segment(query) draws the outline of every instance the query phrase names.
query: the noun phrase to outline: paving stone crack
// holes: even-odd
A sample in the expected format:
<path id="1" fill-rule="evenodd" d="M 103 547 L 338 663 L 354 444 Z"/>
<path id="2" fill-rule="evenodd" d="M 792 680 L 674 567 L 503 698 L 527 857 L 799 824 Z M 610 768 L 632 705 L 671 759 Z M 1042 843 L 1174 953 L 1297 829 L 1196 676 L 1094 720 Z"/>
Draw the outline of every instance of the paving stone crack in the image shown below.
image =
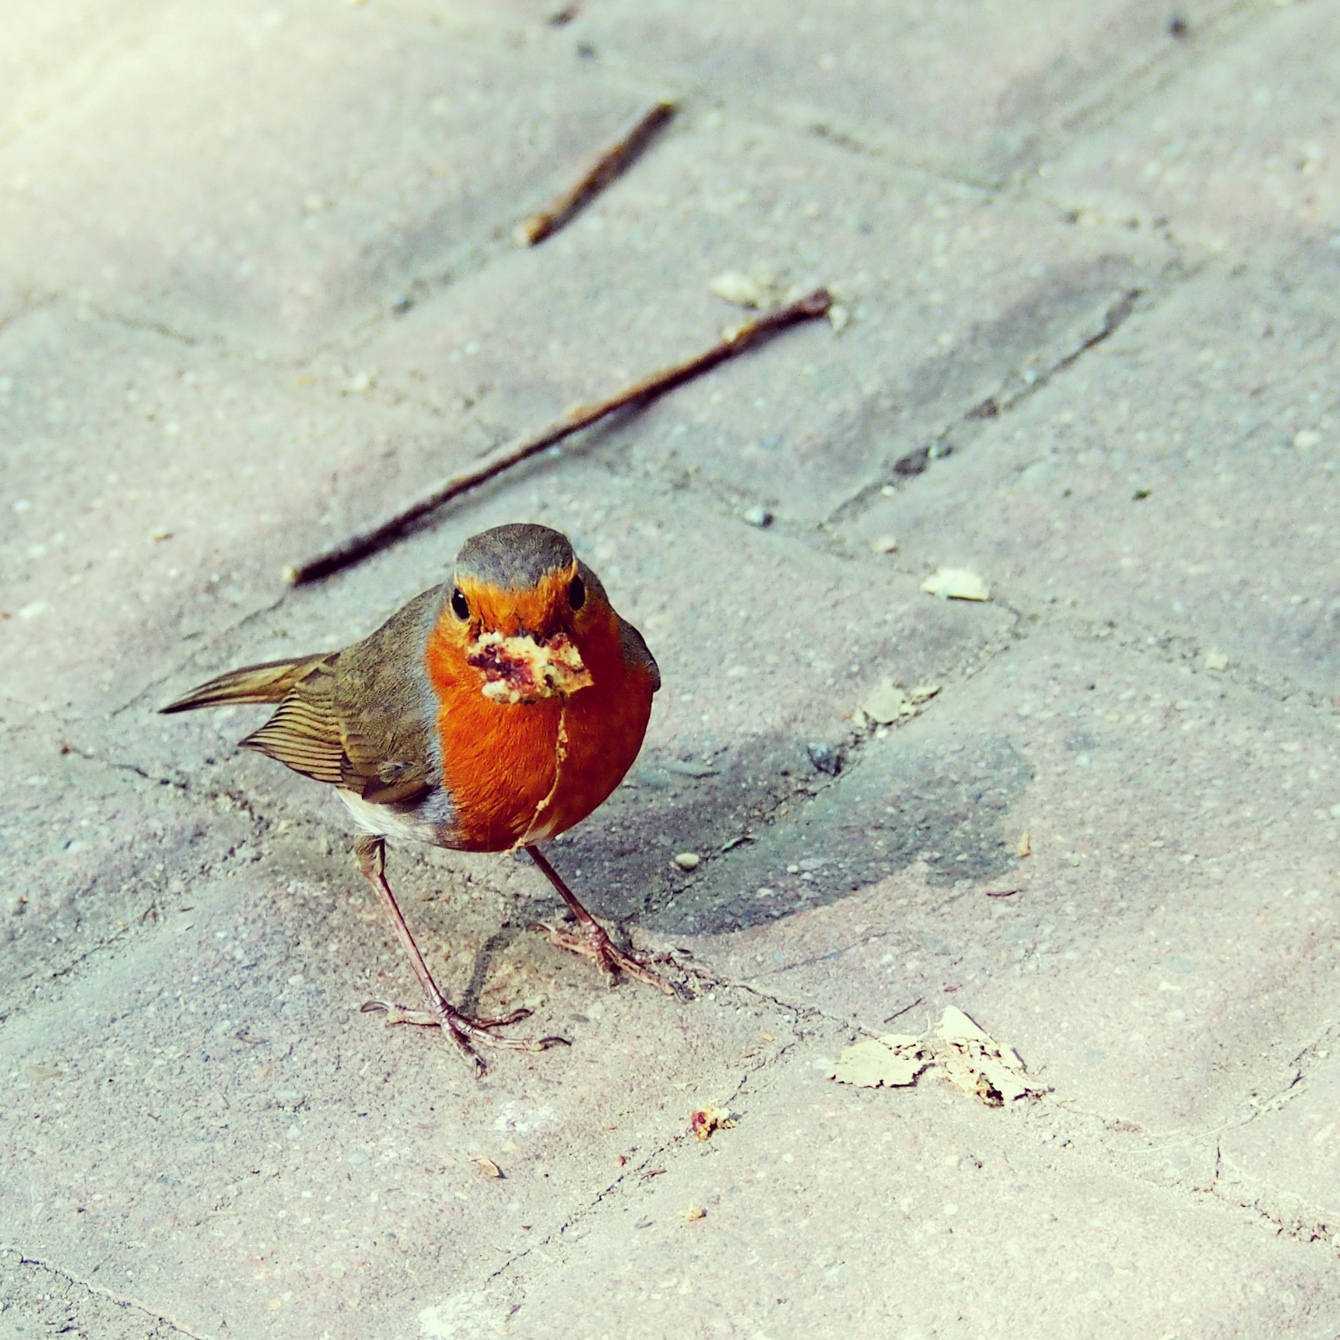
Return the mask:
<path id="1" fill-rule="evenodd" d="M 689 1131 L 678 1131 L 659 1143 L 640 1161 L 623 1169 L 617 1177 L 595 1193 L 589 1201 L 572 1212 L 543 1238 L 510 1256 L 487 1276 L 482 1287 L 504 1282 L 503 1277 L 514 1273 L 519 1266 L 538 1251 L 559 1241 L 597 1211 L 601 1205 L 647 1179 L 648 1175 L 676 1151 L 693 1148 Z M 733 1089 L 721 1102 L 728 1107 L 735 1102 L 751 1080 L 776 1064 L 810 1034 L 797 1026 L 795 1037 L 767 1055 L 759 1057 L 749 1054 L 742 1058 L 744 1065 Z M 828 1019 L 822 1012 L 776 999 L 745 985 L 729 983 L 698 970 L 696 974 L 722 989 L 743 991 L 792 1015 L 797 1020 L 803 1017 Z M 851 1025 L 843 1021 L 832 1021 L 847 1034 L 853 1031 Z"/>
<path id="2" fill-rule="evenodd" d="M 191 1340 L 208 1340 L 208 1338 L 155 1309 L 103 1286 L 96 1284 L 39 1257 L 25 1252 L 16 1246 L 7 1244 L 0 1247 L 0 1251 L 17 1257 L 20 1267 L 33 1268 L 86 1292 L 89 1296 L 104 1299 L 127 1311 L 139 1314 Z"/>
<path id="3" fill-rule="evenodd" d="M 966 409 L 922 446 L 892 462 L 889 473 L 867 483 L 839 505 L 824 519 L 825 528 L 835 527 L 861 516 L 888 487 L 907 488 L 936 461 L 963 450 L 985 431 L 985 425 L 1018 408 L 1076 365 L 1082 358 L 1111 339 L 1135 313 L 1150 311 L 1190 277 L 1190 271 L 1174 263 L 1165 271 L 1165 281 L 1159 285 L 1131 286 L 1121 291 L 1107 307 L 1098 328 L 1039 372 L 1025 376 L 1013 371 L 1006 376 L 997 389 Z M 1171 270 L 1176 276 L 1170 283 L 1166 278 Z M 1021 366 L 1027 364 L 1027 357 L 1016 360 Z"/>
<path id="4" fill-rule="evenodd" d="M 1189 40 L 1171 41 L 1161 50 L 1123 72 L 1120 79 L 1100 90 L 1098 96 L 1076 106 L 1060 123 L 1066 139 L 1074 139 L 1104 128 L 1123 115 L 1150 101 L 1177 80 L 1186 78 L 1190 70 L 1220 55 L 1224 49 L 1279 8 L 1279 0 L 1241 0 L 1196 23 Z"/>

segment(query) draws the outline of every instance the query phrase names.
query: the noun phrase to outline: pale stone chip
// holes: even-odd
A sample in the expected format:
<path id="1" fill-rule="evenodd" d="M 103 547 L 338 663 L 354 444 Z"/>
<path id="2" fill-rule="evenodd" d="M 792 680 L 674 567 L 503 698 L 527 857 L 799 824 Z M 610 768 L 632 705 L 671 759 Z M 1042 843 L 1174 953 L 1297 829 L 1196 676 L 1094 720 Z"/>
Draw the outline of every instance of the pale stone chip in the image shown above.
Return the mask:
<path id="1" fill-rule="evenodd" d="M 1209 651 L 1205 654 L 1203 663 L 1206 670 L 1216 672 L 1225 670 L 1229 664 L 1229 657 L 1220 651 Z"/>
<path id="2" fill-rule="evenodd" d="M 914 686 L 908 693 L 908 699 L 914 706 L 930 700 L 941 692 L 942 686 L 938 684 L 925 683 Z"/>
<path id="3" fill-rule="evenodd" d="M 1021 835 L 1016 846 L 1016 853 L 1018 857 L 1025 858 L 1031 856 L 1031 831 L 1025 830 Z"/>
<path id="4" fill-rule="evenodd" d="M 868 1088 L 910 1086 L 930 1063 L 930 1059 L 917 1036 L 892 1034 L 859 1041 L 845 1048 L 829 1075 L 839 1082 Z"/>
<path id="5" fill-rule="evenodd" d="M 686 871 L 696 869 L 701 862 L 701 856 L 695 852 L 686 851 L 676 854 L 673 858 L 673 864 Z"/>
<path id="6" fill-rule="evenodd" d="M 936 1049 L 937 1066 L 954 1085 L 988 1105 L 1001 1106 L 1023 1097 L 1039 1095 L 1045 1090 L 1028 1080 L 1022 1061 L 1013 1049 L 994 1040 L 960 1010 L 950 1006 L 945 1011 L 935 1033 L 940 1042 Z"/>
<path id="7" fill-rule="evenodd" d="M 756 276 L 740 272 L 728 271 L 714 277 L 708 284 L 709 291 L 732 305 L 758 310 L 774 304 L 776 297 L 775 285 L 768 276 Z"/>
<path id="8" fill-rule="evenodd" d="M 879 724 L 888 724 L 898 719 L 907 703 L 906 695 L 888 680 L 884 680 L 866 698 L 862 703 L 860 709 L 869 719 Z"/>
<path id="9" fill-rule="evenodd" d="M 988 601 L 992 595 L 989 585 L 980 575 L 968 569 L 940 568 L 923 581 L 920 588 L 922 592 L 943 598 L 976 601 Z"/>

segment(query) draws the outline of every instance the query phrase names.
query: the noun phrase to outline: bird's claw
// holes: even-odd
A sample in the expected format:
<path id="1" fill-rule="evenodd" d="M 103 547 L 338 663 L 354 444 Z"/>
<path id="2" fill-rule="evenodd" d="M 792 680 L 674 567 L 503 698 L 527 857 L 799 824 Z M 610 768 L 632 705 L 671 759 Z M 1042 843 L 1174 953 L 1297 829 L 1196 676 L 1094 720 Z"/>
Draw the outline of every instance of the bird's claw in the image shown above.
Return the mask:
<path id="1" fill-rule="evenodd" d="M 544 923 L 537 923 L 554 945 L 594 960 L 610 988 L 615 987 L 620 971 L 672 997 L 679 994 L 668 980 L 650 966 L 650 961 L 675 963 L 669 955 L 660 954 L 646 958 L 633 955 L 619 948 L 599 924 L 593 923 L 575 931 Z"/>
<path id="2" fill-rule="evenodd" d="M 530 1017 L 531 1010 L 521 1008 L 501 1017 L 481 1018 L 467 1016 L 445 1002 L 429 1009 L 415 1010 L 385 1000 L 369 1000 L 361 1008 L 361 1012 L 383 1012 L 386 1016 L 385 1025 L 406 1024 L 439 1028 L 474 1065 L 478 1077 L 486 1073 L 486 1064 L 473 1048 L 480 1045 L 506 1050 L 538 1052 L 555 1045 L 569 1045 L 568 1039 L 557 1036 L 549 1036 L 537 1039 L 496 1037 L 490 1030 L 508 1027 Z"/>

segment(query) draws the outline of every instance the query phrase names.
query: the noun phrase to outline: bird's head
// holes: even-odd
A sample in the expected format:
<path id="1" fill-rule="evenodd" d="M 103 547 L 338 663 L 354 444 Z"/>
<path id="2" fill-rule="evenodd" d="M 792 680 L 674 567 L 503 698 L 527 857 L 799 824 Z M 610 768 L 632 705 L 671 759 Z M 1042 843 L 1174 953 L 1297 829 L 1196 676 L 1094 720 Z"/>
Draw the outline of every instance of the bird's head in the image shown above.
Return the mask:
<path id="1" fill-rule="evenodd" d="M 479 674 L 482 696 L 499 703 L 525 703 L 557 695 L 568 696 L 593 683 L 580 651 L 584 635 L 607 609 L 607 600 L 598 579 L 577 559 L 567 538 L 551 528 L 533 524 L 510 524 L 487 530 L 468 539 L 458 553 L 453 584 L 439 622 L 440 632 L 459 646 L 467 665 Z"/>

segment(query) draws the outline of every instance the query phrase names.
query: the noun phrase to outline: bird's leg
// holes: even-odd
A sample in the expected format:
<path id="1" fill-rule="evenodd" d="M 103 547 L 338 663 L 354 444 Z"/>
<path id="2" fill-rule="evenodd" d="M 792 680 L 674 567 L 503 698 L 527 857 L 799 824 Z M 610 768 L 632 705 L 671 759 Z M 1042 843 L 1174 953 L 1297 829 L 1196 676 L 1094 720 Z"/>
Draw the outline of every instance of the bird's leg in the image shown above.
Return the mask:
<path id="1" fill-rule="evenodd" d="M 361 872 L 377 896 L 392 923 L 427 999 L 428 1011 L 411 1011 L 384 1001 L 371 1001 L 363 1006 L 364 1011 L 381 1010 L 387 1013 L 387 1023 L 409 1023 L 438 1027 L 474 1065 L 478 1074 L 484 1074 L 485 1066 L 470 1044 L 526 1051 L 540 1051 L 560 1039 L 511 1039 L 494 1037 L 488 1030 L 511 1025 L 527 1017 L 531 1011 L 522 1008 L 502 1018 L 471 1018 L 456 1010 L 440 992 L 404 920 L 385 876 L 385 844 L 380 836 L 364 834 L 356 838 L 354 850 Z"/>
<path id="2" fill-rule="evenodd" d="M 577 920 L 579 931 L 575 933 L 547 926 L 551 942 L 558 946 L 593 959 L 612 987 L 619 970 L 671 996 L 677 994 L 671 984 L 644 961 L 618 948 L 601 925 L 584 907 L 536 846 L 529 845 L 524 849 L 555 888 Z"/>

